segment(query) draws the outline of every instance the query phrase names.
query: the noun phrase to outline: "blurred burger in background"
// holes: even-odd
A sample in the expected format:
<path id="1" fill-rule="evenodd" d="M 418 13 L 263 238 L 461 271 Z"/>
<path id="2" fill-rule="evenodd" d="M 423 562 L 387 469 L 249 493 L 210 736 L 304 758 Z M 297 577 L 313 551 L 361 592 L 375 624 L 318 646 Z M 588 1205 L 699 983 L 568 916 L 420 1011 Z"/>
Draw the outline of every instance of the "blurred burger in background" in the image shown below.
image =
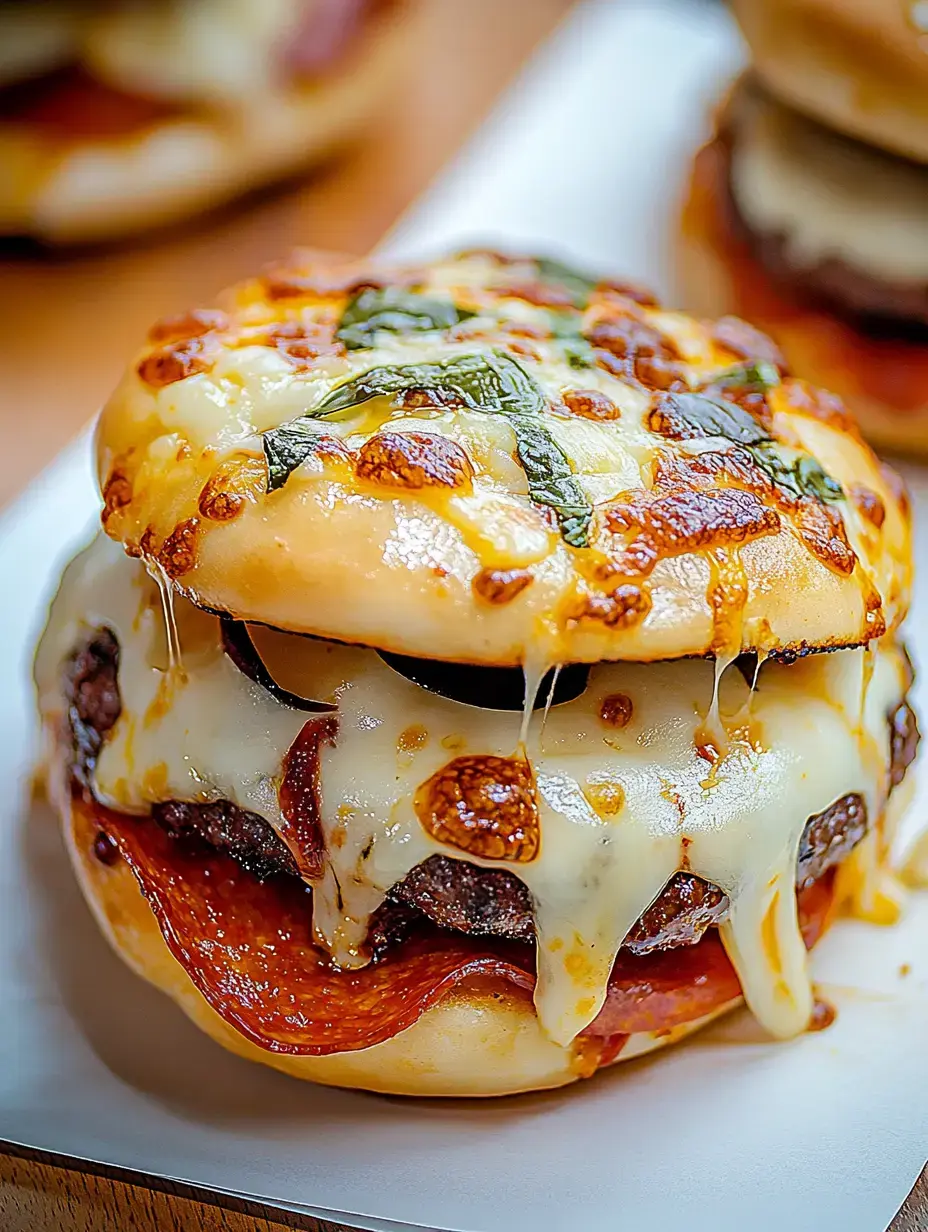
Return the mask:
<path id="1" fill-rule="evenodd" d="M 719 110 L 715 135 L 697 156 L 683 217 L 681 271 L 689 307 L 709 315 L 730 312 L 746 317 L 775 337 L 794 372 L 843 395 L 872 441 L 888 448 L 928 451 L 928 4 L 905 0 L 731 0 L 752 55 L 752 69 L 735 84 Z"/>
<path id="2" fill-rule="evenodd" d="M 403 0 L 0 0 L 0 235 L 28 235 L 49 243 L 70 243 L 112 239 L 203 211 L 315 163 L 359 131 L 371 117 L 399 67 Z"/>

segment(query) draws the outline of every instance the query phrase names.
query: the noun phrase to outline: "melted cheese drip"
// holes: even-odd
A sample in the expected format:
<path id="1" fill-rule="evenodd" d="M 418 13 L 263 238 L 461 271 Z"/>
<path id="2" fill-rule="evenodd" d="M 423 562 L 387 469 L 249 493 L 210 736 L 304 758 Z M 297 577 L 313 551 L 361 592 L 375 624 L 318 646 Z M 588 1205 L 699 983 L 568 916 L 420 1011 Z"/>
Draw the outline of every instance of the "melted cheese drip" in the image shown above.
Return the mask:
<path id="1" fill-rule="evenodd" d="M 593 1020 L 603 1003 L 613 962 L 627 932 L 680 866 L 681 839 L 686 838 L 689 869 L 725 890 L 733 906 L 721 933 L 750 1006 L 770 1033 L 785 1037 L 805 1029 L 812 1002 L 795 905 L 794 881 L 799 840 L 807 818 L 850 791 L 862 793 L 873 823 L 882 814 L 888 777 L 887 713 L 904 692 L 905 667 L 891 642 L 874 649 L 813 656 L 790 667 L 768 662 L 753 693 L 750 735 L 739 724 L 752 691 L 738 672 L 728 672 L 718 686 L 718 716 L 727 742 L 708 779 L 694 737 L 714 698 L 715 669 L 704 661 L 593 666 L 585 694 L 525 724 L 525 750 L 535 771 L 541 827 L 541 852 L 531 864 L 482 861 L 433 839 L 420 825 L 412 804 L 417 787 L 456 756 L 516 754 L 517 734 L 513 713 L 477 709 L 429 693 L 393 673 L 373 651 L 255 629 L 256 639 L 272 673 L 286 688 L 339 702 L 339 737 L 321 756 L 322 824 L 328 848 L 328 866 L 314 893 L 315 933 L 342 966 L 360 965 L 370 916 L 388 890 L 433 853 L 509 869 L 525 882 L 533 900 L 538 944 L 537 1012 L 552 1039 L 566 1045 Z M 107 624 L 119 638 L 123 711 L 97 762 L 95 789 L 105 804 L 142 811 L 155 799 L 229 799 L 281 826 L 277 789 L 282 759 L 307 717 L 285 708 L 239 673 L 221 652 L 217 621 L 180 600 L 175 604 L 187 671 L 163 699 L 167 649 L 157 590 L 142 568 L 102 537 L 68 568 L 37 657 L 36 677 L 45 714 L 61 712 L 61 666 L 88 628 Z M 633 699 L 633 719 L 619 732 L 598 718 L 604 698 L 619 691 Z M 625 802 L 617 814 L 596 804 L 610 791 Z M 527 672 L 527 699 L 542 668 Z M 400 737 L 415 725 L 415 748 Z M 871 873 L 881 871 L 878 848 Z"/>

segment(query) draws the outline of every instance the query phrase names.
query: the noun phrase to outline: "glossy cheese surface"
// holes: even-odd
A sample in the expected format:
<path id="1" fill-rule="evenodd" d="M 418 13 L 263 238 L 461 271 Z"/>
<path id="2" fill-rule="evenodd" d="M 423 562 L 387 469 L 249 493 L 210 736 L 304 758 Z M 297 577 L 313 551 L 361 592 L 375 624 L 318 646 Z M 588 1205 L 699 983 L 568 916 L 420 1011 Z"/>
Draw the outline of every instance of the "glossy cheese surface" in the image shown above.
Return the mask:
<path id="1" fill-rule="evenodd" d="M 603 1003 L 612 963 L 627 932 L 677 869 L 687 868 L 724 889 L 732 904 L 721 934 L 752 1010 L 769 1030 L 785 1037 L 806 1027 L 812 998 L 796 914 L 795 881 L 798 843 L 807 819 L 851 791 L 863 795 L 874 827 L 882 813 L 888 785 L 888 716 L 906 689 L 905 665 L 892 643 L 809 658 L 790 667 L 765 662 L 753 692 L 737 669 L 718 674 L 710 662 L 595 666 L 580 698 L 531 715 L 471 707 L 428 692 L 395 673 L 375 652 L 255 629 L 264 659 L 278 682 L 299 694 L 337 703 L 337 732 L 319 748 L 318 809 L 326 850 L 321 874 L 313 877 L 315 934 L 341 966 L 361 966 L 369 916 L 409 870 L 435 853 L 513 872 L 531 892 L 538 943 L 537 1012 L 550 1038 L 566 1044 L 593 1020 Z M 39 651 L 36 672 L 42 712 L 52 723 L 63 707 L 62 667 L 90 629 L 107 626 L 119 641 L 122 712 L 99 757 L 94 786 L 101 801 L 123 811 L 146 811 L 156 800 L 228 800 L 263 816 L 292 844 L 277 798 L 286 754 L 311 716 L 289 709 L 239 673 L 222 651 L 218 621 L 179 599 L 174 604 L 181 659 L 171 669 L 159 590 L 142 569 L 102 536 L 67 570 Z M 458 823 L 464 811 L 449 810 L 436 828 L 432 785 L 441 782 L 447 798 L 472 803 L 463 766 L 506 788 L 523 775 L 522 839 L 500 849 Z M 497 835 L 506 835 L 507 816 L 501 806 Z"/>
<path id="2" fill-rule="evenodd" d="M 166 572 L 178 590 L 204 605 L 262 623 L 411 654 L 493 665 L 666 658 L 695 654 L 861 644 L 895 626 L 909 601 L 908 514 L 892 479 L 857 435 L 838 400 L 778 374 L 773 344 L 739 321 L 708 323 L 661 309 L 638 291 L 531 260 L 481 253 L 402 270 L 307 254 L 226 296 L 223 307 L 160 323 L 101 416 L 97 440 L 106 532 Z"/>

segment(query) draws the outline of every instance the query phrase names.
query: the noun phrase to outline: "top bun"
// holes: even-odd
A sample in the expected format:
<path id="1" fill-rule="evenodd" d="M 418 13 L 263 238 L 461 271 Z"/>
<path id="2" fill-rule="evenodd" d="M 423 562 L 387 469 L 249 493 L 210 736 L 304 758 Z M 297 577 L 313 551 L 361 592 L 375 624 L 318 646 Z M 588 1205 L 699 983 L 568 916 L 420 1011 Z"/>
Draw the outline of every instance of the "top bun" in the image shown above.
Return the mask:
<path id="1" fill-rule="evenodd" d="M 841 132 L 921 162 L 928 162 L 928 19 L 919 0 L 732 0 L 732 6 L 750 47 L 756 69 L 770 91 L 789 104 Z"/>
<path id="2" fill-rule="evenodd" d="M 548 260 L 473 253 L 428 265 L 397 267 L 306 253 L 227 294 L 221 307 L 159 323 L 102 414 L 98 429 L 98 462 L 106 532 L 196 603 L 247 620 L 411 655 L 500 666 L 757 652 L 790 654 L 869 642 L 897 624 L 907 607 L 910 567 L 908 514 L 902 488 L 861 440 L 838 400 L 786 376 L 770 340 L 732 317 L 712 324 L 661 309 L 641 290 L 578 274 Z"/>

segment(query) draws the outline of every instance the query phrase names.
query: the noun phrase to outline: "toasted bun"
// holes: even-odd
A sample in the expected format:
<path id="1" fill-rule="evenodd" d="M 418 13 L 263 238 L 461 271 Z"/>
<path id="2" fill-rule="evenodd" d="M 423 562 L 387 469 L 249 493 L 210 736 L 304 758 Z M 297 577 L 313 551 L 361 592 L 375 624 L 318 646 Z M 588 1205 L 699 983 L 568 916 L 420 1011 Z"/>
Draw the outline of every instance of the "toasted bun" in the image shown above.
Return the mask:
<path id="1" fill-rule="evenodd" d="M 694 312 L 715 315 L 734 312 L 772 334 L 781 348 L 792 371 L 839 394 L 856 417 L 865 436 L 880 447 L 896 451 L 928 452 L 928 345 L 862 331 L 850 319 L 843 319 L 805 296 L 798 281 L 794 287 L 768 273 L 737 226 L 729 199 L 729 152 L 726 141 L 717 138 L 700 151 L 694 163 L 680 228 L 678 272 L 682 299 Z"/>
<path id="2" fill-rule="evenodd" d="M 736 407 L 740 427 L 718 427 L 713 403 L 687 393 L 681 403 L 664 389 L 697 390 L 751 358 L 777 357 L 770 341 L 739 322 L 710 323 L 659 309 L 636 292 L 551 269 L 543 262 L 477 253 L 422 267 L 396 268 L 303 254 L 294 263 L 226 295 L 223 308 L 158 325 L 102 414 L 96 438 L 106 533 L 146 560 L 196 603 L 249 620 L 411 655 L 497 665 L 660 659 L 752 649 L 771 651 L 860 644 L 895 626 L 908 590 L 908 519 L 898 495 L 836 400 L 774 373 L 764 404 L 769 428 Z M 877 536 L 851 499 L 797 501 L 772 473 L 808 468 L 831 493 L 867 488 L 886 510 Z M 391 330 L 344 324 L 359 313 L 353 294 L 374 286 L 373 302 L 413 306 Z M 740 493 L 715 493 L 740 433 L 764 442 L 760 454 L 738 453 L 748 472 L 732 478 Z M 400 398 L 358 389 L 373 370 L 377 381 L 401 380 Z M 411 315 L 444 313 L 442 327 L 409 329 Z M 737 557 L 737 577 L 720 577 L 717 552 Z M 443 365 L 477 367 L 478 377 L 446 377 Z"/>
<path id="3" fill-rule="evenodd" d="M 127 864 L 104 865 L 92 855 L 93 826 L 67 786 L 67 753 L 58 747 L 49 776 L 52 799 L 62 823 L 67 847 L 82 891 L 110 945 L 136 973 L 172 998 L 200 1029 L 229 1051 L 308 1081 L 393 1094 L 428 1096 L 493 1096 L 560 1087 L 591 1075 L 599 1067 L 599 1045 L 592 1040 L 561 1048 L 543 1033 L 530 998 L 502 981 L 460 987 L 422 1015 L 414 1025 L 383 1043 L 364 1049 L 323 1056 L 280 1055 L 254 1045 L 215 1012 L 168 949 L 155 918 Z M 740 998 L 699 1019 L 668 1030 L 630 1036 L 616 1060 L 628 1060 L 677 1041 L 741 1003 Z"/>
<path id="4" fill-rule="evenodd" d="M 0 120 L 0 234 L 25 234 L 55 245 L 114 240 L 138 231 L 159 227 L 223 204 L 247 192 L 317 163 L 359 132 L 370 119 L 401 64 L 404 35 L 402 22 L 382 21 L 366 32 L 339 71 L 305 87 L 265 93 L 241 109 L 201 109 L 156 120 L 125 136 L 106 139 L 65 138 L 50 130 Z"/>
<path id="5" fill-rule="evenodd" d="M 733 8 L 749 44 L 756 69 L 770 90 L 783 100 L 840 131 L 920 161 L 928 161 L 928 57 L 925 50 L 926 28 L 918 23 L 916 0 L 731 0 Z"/>

